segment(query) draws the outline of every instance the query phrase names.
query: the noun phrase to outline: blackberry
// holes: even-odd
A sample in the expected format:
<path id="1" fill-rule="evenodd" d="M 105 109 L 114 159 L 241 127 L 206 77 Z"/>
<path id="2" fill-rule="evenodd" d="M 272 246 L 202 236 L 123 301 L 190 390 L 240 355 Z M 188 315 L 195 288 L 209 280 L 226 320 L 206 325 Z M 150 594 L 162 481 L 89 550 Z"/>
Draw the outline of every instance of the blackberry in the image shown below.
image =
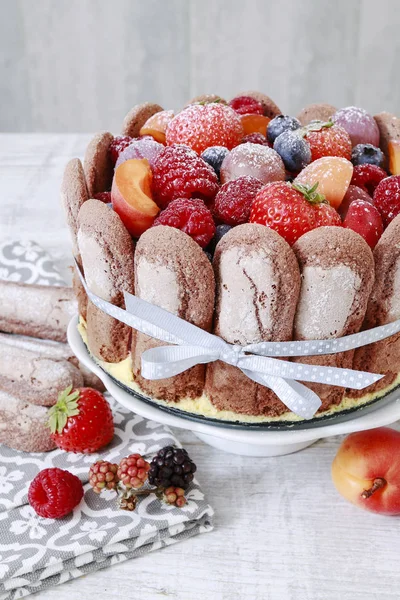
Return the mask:
<path id="1" fill-rule="evenodd" d="M 193 479 L 196 470 L 196 466 L 189 456 L 186 450 L 173 447 L 172 445 L 161 449 L 152 460 L 150 465 L 150 469 L 148 473 L 148 480 L 150 484 L 158 487 L 164 489 L 172 487 L 186 489 Z"/>
<path id="2" fill-rule="evenodd" d="M 220 169 L 223 161 L 226 156 L 229 152 L 227 148 L 223 146 L 212 146 L 203 151 L 201 158 L 211 166 L 214 170 L 218 177 L 220 176 Z"/>

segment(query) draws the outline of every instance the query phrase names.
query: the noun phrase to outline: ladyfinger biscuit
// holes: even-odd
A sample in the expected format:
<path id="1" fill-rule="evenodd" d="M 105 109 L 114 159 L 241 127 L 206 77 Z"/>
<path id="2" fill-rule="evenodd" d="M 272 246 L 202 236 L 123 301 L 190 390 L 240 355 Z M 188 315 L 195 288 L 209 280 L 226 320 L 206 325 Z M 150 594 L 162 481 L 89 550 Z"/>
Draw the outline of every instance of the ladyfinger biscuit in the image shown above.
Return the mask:
<path id="1" fill-rule="evenodd" d="M 389 154 L 389 146 L 388 148 L 389 141 L 393 140 L 400 141 L 400 119 L 393 114 L 387 112 L 383 112 L 373 116 L 376 122 L 379 130 L 380 138 L 380 147 L 386 156 L 390 155 Z"/>
<path id="2" fill-rule="evenodd" d="M 264 115 L 272 119 L 276 116 L 282 114 L 282 112 L 280 109 L 270 97 L 260 92 L 256 91 L 246 91 L 248 92 L 243 92 L 237 95 L 244 96 L 248 96 L 253 98 L 262 104 L 264 113 Z"/>
<path id="3" fill-rule="evenodd" d="M 79 315 L 82 316 L 85 321 L 87 320 L 87 315 L 88 299 L 87 295 L 77 271 L 75 266 L 72 273 L 72 288 L 74 292 L 77 302 Z M 78 263 L 83 272 L 82 260 L 79 254 L 79 260 L 77 260 Z"/>
<path id="4" fill-rule="evenodd" d="M 302 279 L 300 295 L 294 326 L 294 339 L 299 340 L 336 338 L 358 332 L 365 316 L 368 300 L 374 280 L 374 262 L 371 250 L 361 236 L 349 229 L 337 227 L 320 227 L 305 234 L 294 244 L 293 249 L 299 262 Z M 297 358 L 297 362 L 315 365 L 323 365 L 344 368 L 352 368 L 354 350 L 330 355 L 303 357 Z M 307 384 L 322 400 L 321 410 L 327 409 L 332 405 L 339 404 L 344 396 L 345 388 L 322 384 Z"/>
<path id="5" fill-rule="evenodd" d="M 162 107 L 154 103 L 146 102 L 135 106 L 131 109 L 125 117 L 123 122 L 122 133 L 123 136 L 138 137 L 140 134 L 140 130 L 147 120 L 152 116 L 158 112 L 163 111 Z"/>
<path id="6" fill-rule="evenodd" d="M 92 197 L 98 193 L 110 190 L 114 172 L 110 154 L 109 147 L 113 139 L 113 135 L 108 132 L 102 132 L 95 135 L 87 147 L 84 159 L 84 170 L 89 196 Z"/>
<path id="7" fill-rule="evenodd" d="M 78 258 L 79 254 L 77 242 L 77 232 L 78 228 L 77 221 L 79 211 L 83 203 L 89 199 L 85 176 L 82 164 L 78 158 L 74 158 L 69 161 L 65 168 L 61 188 L 61 200 L 63 205 L 67 223 L 69 228 L 72 242 L 73 257 Z"/>
<path id="8" fill-rule="evenodd" d="M 198 245 L 189 236 L 177 229 L 165 226 L 158 226 L 145 231 L 137 244 L 135 255 L 135 290 L 137 296 L 174 314 L 207 331 L 211 331 L 214 305 L 214 292 L 215 286 L 213 269 L 207 257 Z M 134 330 L 132 348 L 133 372 L 135 379 L 143 391 L 150 396 L 172 402 L 185 397 L 197 397 L 201 395 L 204 387 L 205 366 L 198 365 L 177 376 L 158 381 L 148 381 L 141 376 L 141 355 L 145 350 L 165 344 Z"/>
<path id="9" fill-rule="evenodd" d="M 15 283 L 0 280 L 0 331 L 59 341 L 66 341 L 66 332 L 69 321 L 77 313 L 77 305 L 72 288 L 64 287 Z"/>
<path id="10" fill-rule="evenodd" d="M 363 329 L 368 329 L 393 322 L 400 318 L 400 214 L 389 225 L 381 237 L 374 250 L 375 270 L 375 282 L 369 300 Z M 393 382 L 400 371 L 400 332 L 384 340 L 357 349 L 354 358 L 354 369 L 385 374 L 384 378 L 358 393 L 352 392 L 351 396 L 360 396 L 368 392 L 377 391 L 384 388 Z"/>
<path id="11" fill-rule="evenodd" d="M 49 357 L 33 351 L 2 343 L 0 347 L 0 389 L 26 402 L 43 406 L 52 406 L 57 400 L 58 394 L 68 386 L 83 387 L 83 377 L 77 367 L 67 360 Z"/>
<path id="12" fill-rule="evenodd" d="M 185 108 L 191 105 L 196 104 L 200 104 L 212 103 L 217 102 L 221 104 L 227 104 L 227 101 L 219 96 L 220 95 L 212 94 L 202 94 L 192 98 L 185 106 Z"/>
<path id="13" fill-rule="evenodd" d="M 50 436 L 50 429 L 47 424 L 48 418 L 48 409 L 42 406 L 38 406 L 17 398 L 0 390 L 0 443 L 19 451 L 30 452 L 47 452 L 57 447 Z"/>
<path id="14" fill-rule="evenodd" d="M 115 305 L 124 308 L 124 302 L 123 291 L 134 293 L 134 262 L 133 258 L 134 250 L 132 240 L 118 215 L 101 201 L 91 199 L 83 204 L 78 216 L 78 246 L 81 257 L 87 285 L 92 292 Z M 97 358 L 112 363 L 121 361 L 128 356 L 130 348 L 131 328 L 111 317 L 89 302 L 87 310 L 87 329 L 89 349 Z"/>
<path id="15" fill-rule="evenodd" d="M 297 118 L 303 126 L 308 125 L 311 121 L 316 120 L 327 122 L 334 115 L 338 108 L 326 103 L 317 103 L 308 105 L 301 110 L 297 116 Z"/>
<path id="16" fill-rule="evenodd" d="M 216 280 L 216 306 L 214 332 L 231 344 L 243 345 L 265 341 L 285 341 L 291 339 L 294 319 L 300 286 L 300 277 L 299 268 L 294 254 L 287 242 L 273 230 L 258 224 L 245 224 L 234 228 L 221 240 L 217 247 L 213 263 Z M 206 391 L 214 405 L 221 410 L 230 410 L 238 413 L 256 415 L 280 415 L 288 410 L 270 389 L 253 382 L 237 368 L 220 362 L 207 365 Z"/>

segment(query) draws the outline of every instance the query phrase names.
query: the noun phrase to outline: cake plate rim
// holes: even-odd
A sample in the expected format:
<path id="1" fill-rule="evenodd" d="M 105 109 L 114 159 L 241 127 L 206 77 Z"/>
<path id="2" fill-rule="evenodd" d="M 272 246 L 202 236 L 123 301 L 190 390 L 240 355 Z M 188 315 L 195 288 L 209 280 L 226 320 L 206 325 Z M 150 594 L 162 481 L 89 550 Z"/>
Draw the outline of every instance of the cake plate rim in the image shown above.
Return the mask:
<path id="1" fill-rule="evenodd" d="M 115 382 L 91 357 L 77 329 L 79 316 L 74 316 L 70 321 L 67 332 L 68 343 L 75 355 L 89 370 L 100 378 L 107 390 L 117 402 L 134 413 L 146 418 L 169 426 L 191 431 L 204 442 L 221 450 L 232 453 L 246 456 L 278 456 L 298 451 L 311 445 L 320 439 L 389 425 L 400 419 L 400 390 L 396 389 L 387 396 L 393 395 L 393 399 L 382 406 L 368 412 L 340 422 L 331 422 L 317 427 L 275 430 L 271 429 L 259 430 L 241 428 L 237 429 L 219 424 L 207 423 L 196 421 L 167 412 L 158 406 L 126 391 Z"/>

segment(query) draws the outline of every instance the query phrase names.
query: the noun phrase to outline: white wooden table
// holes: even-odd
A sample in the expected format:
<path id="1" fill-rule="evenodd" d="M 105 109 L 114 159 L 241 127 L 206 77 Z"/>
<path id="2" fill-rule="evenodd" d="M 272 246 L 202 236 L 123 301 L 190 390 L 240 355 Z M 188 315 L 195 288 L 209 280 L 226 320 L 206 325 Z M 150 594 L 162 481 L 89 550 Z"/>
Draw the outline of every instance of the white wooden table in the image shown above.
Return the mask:
<path id="1" fill-rule="evenodd" d="M 366 513 L 345 502 L 336 492 L 330 479 L 330 466 L 341 439 L 336 438 L 322 441 L 299 453 L 277 458 L 254 459 L 225 454 L 203 444 L 191 434 L 178 431 L 179 436 L 198 466 L 198 477 L 216 512 L 214 531 L 57 587 L 37 596 L 44 600 L 86 600 L 95 594 L 104 598 L 152 600 L 167 598 L 178 600 L 398 600 L 400 596 L 400 518 L 390 518 Z M 54 256 L 65 271 L 70 261 L 69 239 L 59 202 L 59 188 L 63 167 L 69 158 L 82 155 L 88 139 L 86 135 L 2 135 L 0 139 L 0 239 L 9 238 L 35 239 Z"/>

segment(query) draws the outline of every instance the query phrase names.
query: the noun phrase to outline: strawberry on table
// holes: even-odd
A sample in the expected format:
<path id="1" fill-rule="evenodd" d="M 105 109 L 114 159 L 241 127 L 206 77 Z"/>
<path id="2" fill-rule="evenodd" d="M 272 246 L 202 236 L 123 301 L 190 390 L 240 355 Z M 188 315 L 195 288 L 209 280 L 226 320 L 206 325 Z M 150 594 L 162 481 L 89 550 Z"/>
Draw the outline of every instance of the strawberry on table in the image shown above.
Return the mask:
<path id="1" fill-rule="evenodd" d="M 58 401 L 49 411 L 49 426 L 51 430 L 51 436 L 58 447 L 66 451 L 78 453 L 94 453 L 111 442 L 114 436 L 114 428 L 113 417 L 110 406 L 104 396 L 98 391 L 91 388 L 80 388 L 73 390 L 70 386 L 59 394 Z"/>

